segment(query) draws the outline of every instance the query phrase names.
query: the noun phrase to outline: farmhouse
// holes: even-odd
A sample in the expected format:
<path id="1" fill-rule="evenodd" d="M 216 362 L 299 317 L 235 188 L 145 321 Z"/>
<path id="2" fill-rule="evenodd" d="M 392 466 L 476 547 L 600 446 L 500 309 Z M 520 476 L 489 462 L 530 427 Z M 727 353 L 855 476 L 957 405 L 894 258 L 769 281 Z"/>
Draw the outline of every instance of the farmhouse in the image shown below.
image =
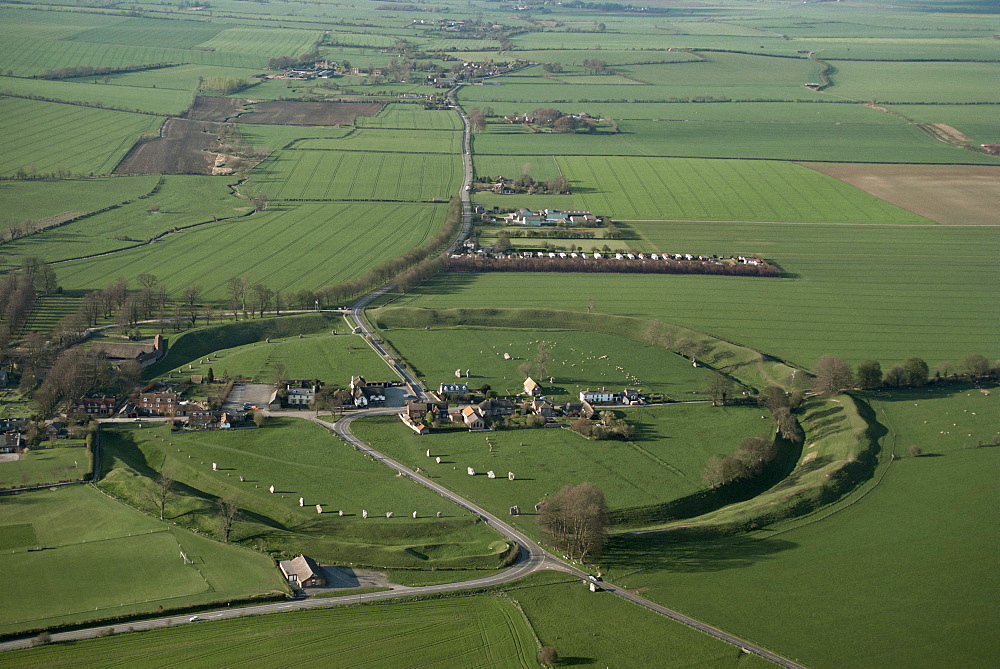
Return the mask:
<path id="1" fill-rule="evenodd" d="M 350 387 L 351 394 L 355 406 L 360 407 L 366 407 L 370 405 L 384 403 L 386 398 L 384 389 L 387 383 L 375 383 L 369 384 L 362 376 L 352 376 Z"/>
<path id="2" fill-rule="evenodd" d="M 17 432 L 10 432 L 6 433 L 0 434 L 0 453 L 14 453 L 19 451 L 21 447 L 21 434 Z"/>
<path id="3" fill-rule="evenodd" d="M 326 580 L 315 561 L 303 555 L 299 555 L 291 560 L 284 560 L 279 562 L 279 568 L 291 586 L 300 588 L 307 587 L 321 587 L 326 585 Z"/>
<path id="4" fill-rule="evenodd" d="M 602 388 L 598 390 L 592 390 L 588 389 L 580 392 L 579 397 L 580 401 L 592 404 L 605 404 L 618 403 L 620 395 Z"/>
<path id="5" fill-rule="evenodd" d="M 516 413 L 516 406 L 513 401 L 505 399 L 494 398 L 485 400 L 478 405 L 479 412 L 485 417 L 493 417 L 510 415 Z"/>
<path id="6" fill-rule="evenodd" d="M 542 387 L 529 376 L 524 382 L 523 387 L 524 394 L 532 396 L 540 396 L 542 393 Z"/>
<path id="7" fill-rule="evenodd" d="M 152 341 L 138 342 L 122 342 L 100 341 L 94 343 L 91 349 L 92 353 L 103 354 L 112 365 L 117 366 L 128 360 L 134 360 L 144 367 L 152 364 L 158 360 L 164 355 L 166 348 L 162 336 L 157 334 Z"/>
<path id="8" fill-rule="evenodd" d="M 447 419 L 449 412 L 449 406 L 447 402 L 419 402 L 411 400 L 405 404 L 403 413 L 408 418 L 412 420 L 420 420 L 429 415 L 433 419 Z"/>
<path id="9" fill-rule="evenodd" d="M 469 391 L 468 383 L 440 383 L 438 390 L 438 395 L 443 398 L 447 398 L 468 395 Z"/>
<path id="10" fill-rule="evenodd" d="M 288 405 L 299 406 L 306 406 L 314 403 L 319 384 L 316 380 L 297 380 L 286 383 L 287 400 Z"/>
<path id="11" fill-rule="evenodd" d="M 134 417 L 145 416 L 166 416 L 171 415 L 176 411 L 178 402 L 178 396 L 176 392 L 148 392 L 146 393 L 141 393 L 135 398 L 134 405 L 128 413 Z"/>
<path id="12" fill-rule="evenodd" d="M 534 414 L 548 418 L 556 416 L 558 412 L 550 401 L 542 397 L 536 397 L 530 404 L 530 411 Z"/>

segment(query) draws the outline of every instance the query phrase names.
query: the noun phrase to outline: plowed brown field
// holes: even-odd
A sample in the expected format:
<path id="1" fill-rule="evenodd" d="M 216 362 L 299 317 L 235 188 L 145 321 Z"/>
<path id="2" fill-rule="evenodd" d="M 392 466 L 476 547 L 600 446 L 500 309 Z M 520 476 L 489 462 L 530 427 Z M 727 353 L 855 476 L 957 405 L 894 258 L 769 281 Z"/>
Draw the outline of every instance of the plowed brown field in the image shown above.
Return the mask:
<path id="1" fill-rule="evenodd" d="M 216 124 L 172 118 L 165 122 L 160 138 L 136 146 L 132 150 L 115 170 L 115 174 L 131 175 L 142 174 L 213 174 L 216 154 L 211 152 L 218 146 Z"/>
<path id="2" fill-rule="evenodd" d="M 243 123 L 289 125 L 350 125 L 357 116 L 375 116 L 383 107 L 382 103 L 300 102 L 280 101 L 255 103 L 253 113 L 245 113 L 234 121 Z"/>

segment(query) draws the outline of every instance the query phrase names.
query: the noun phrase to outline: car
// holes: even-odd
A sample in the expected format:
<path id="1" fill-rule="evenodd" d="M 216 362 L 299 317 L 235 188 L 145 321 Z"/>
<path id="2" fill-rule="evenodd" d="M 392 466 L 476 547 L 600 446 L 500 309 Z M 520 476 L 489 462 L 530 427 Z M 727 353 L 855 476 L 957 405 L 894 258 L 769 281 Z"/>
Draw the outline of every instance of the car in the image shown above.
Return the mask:
<path id="1" fill-rule="evenodd" d="M 600 576 L 590 575 L 588 577 L 591 581 L 598 582 L 602 581 L 602 578 Z"/>
<path id="2" fill-rule="evenodd" d="M 196 615 L 189 618 L 189 622 L 196 622 L 204 620 L 200 617 L 201 616 Z"/>

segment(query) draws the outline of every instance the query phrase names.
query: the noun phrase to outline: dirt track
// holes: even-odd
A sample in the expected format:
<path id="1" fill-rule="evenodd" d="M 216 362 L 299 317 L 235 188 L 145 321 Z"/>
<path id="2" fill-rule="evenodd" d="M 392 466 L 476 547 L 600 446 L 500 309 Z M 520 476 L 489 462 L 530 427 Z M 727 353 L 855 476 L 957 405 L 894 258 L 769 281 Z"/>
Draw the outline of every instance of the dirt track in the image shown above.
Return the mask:
<path id="1" fill-rule="evenodd" d="M 1000 225 L 1000 166 L 971 166 L 801 163 L 805 166 L 838 179 L 861 189 L 875 196 L 941 224 L 950 225 Z"/>

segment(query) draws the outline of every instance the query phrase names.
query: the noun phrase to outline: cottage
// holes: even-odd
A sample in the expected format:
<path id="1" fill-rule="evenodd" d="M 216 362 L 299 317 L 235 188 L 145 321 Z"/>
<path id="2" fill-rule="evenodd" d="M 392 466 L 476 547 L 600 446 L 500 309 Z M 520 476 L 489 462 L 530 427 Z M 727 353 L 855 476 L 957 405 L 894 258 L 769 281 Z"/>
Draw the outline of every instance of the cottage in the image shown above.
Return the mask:
<path id="1" fill-rule="evenodd" d="M 542 397 L 536 397 L 530 404 L 530 409 L 533 414 L 545 417 L 547 418 L 556 416 L 558 413 L 552 403 L 548 400 Z"/>
<path id="2" fill-rule="evenodd" d="M 78 413 L 92 415 L 111 415 L 114 411 L 117 402 L 114 397 L 100 396 L 102 397 L 86 397 L 72 400 L 70 403 L 70 413 Z"/>
<path id="3" fill-rule="evenodd" d="M 162 416 L 172 415 L 175 411 L 177 407 L 178 399 L 177 393 L 173 392 L 151 392 L 147 393 L 140 393 L 135 402 L 135 408 L 134 412 L 136 416 L 144 415 L 149 416 L 157 415 Z"/>
<path id="4" fill-rule="evenodd" d="M 484 418 L 480 415 L 475 407 L 471 406 L 467 406 L 462 409 L 463 421 L 470 431 L 481 430 L 485 429 L 486 426 Z"/>
<path id="5" fill-rule="evenodd" d="M 447 419 L 449 414 L 448 402 L 421 402 L 410 400 L 405 404 L 403 414 L 408 418 L 415 421 L 420 420 L 429 415 L 433 419 Z"/>
<path id="6" fill-rule="evenodd" d="M 645 398 L 638 389 L 624 389 L 621 394 L 621 403 L 630 405 L 641 404 L 645 402 Z"/>
<path id="7" fill-rule="evenodd" d="M 21 434 L 18 432 L 10 432 L 6 433 L 0 434 L 0 453 L 15 453 L 19 451 L 21 447 Z"/>
<path id="8" fill-rule="evenodd" d="M 322 587 L 326 585 L 326 580 L 317 564 L 310 558 L 300 555 L 290 560 L 279 561 L 279 568 L 291 586 L 300 588 L 309 587 Z"/>
<path id="9" fill-rule="evenodd" d="M 485 417 L 494 417 L 514 414 L 516 411 L 516 406 L 513 401 L 505 399 L 494 398 L 485 400 L 478 405 L 479 412 Z"/>
<path id="10" fill-rule="evenodd" d="M 529 376 L 524 382 L 523 389 L 524 394 L 531 396 L 540 396 L 542 393 L 542 387 Z"/>
<path id="11" fill-rule="evenodd" d="M 579 397 L 580 401 L 592 404 L 609 404 L 618 402 L 618 394 L 602 388 L 598 390 L 592 390 L 588 389 L 580 392 Z"/>
<path id="12" fill-rule="evenodd" d="M 459 397 L 469 394 L 469 388 L 467 383 L 440 383 L 438 390 L 438 395 L 443 398 Z"/>

